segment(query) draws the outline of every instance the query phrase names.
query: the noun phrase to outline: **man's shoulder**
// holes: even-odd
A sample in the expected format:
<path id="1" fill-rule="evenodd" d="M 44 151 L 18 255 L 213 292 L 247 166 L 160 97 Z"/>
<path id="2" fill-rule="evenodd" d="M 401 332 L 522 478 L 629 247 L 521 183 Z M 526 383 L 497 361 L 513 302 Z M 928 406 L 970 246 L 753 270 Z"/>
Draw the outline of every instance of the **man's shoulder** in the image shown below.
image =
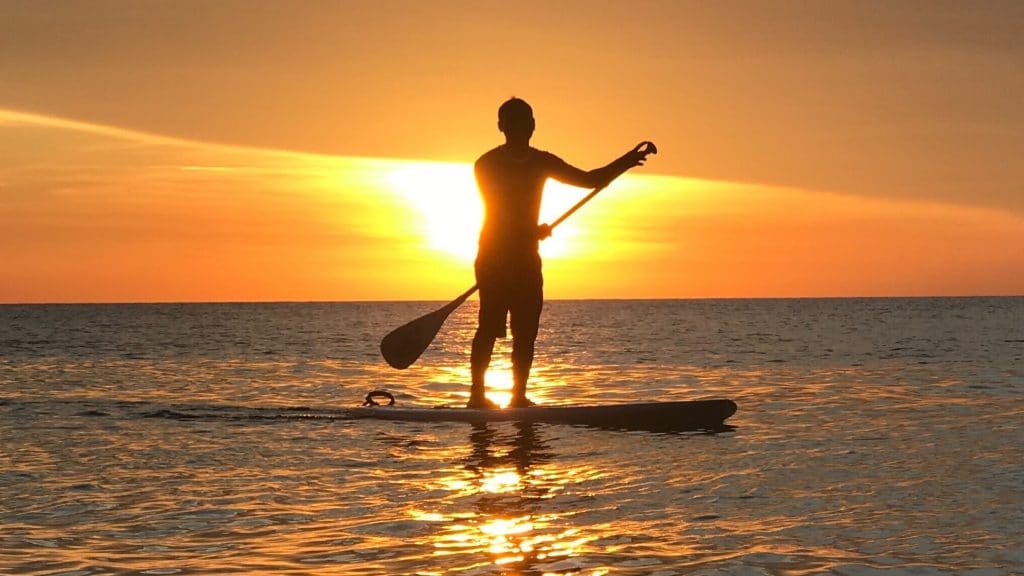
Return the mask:
<path id="1" fill-rule="evenodd" d="M 497 160 L 502 156 L 502 152 L 503 146 L 498 146 L 488 151 L 483 154 L 476 160 L 476 164 L 478 165 L 491 163 Z"/>
<path id="2" fill-rule="evenodd" d="M 544 163 L 548 165 L 564 162 L 560 157 L 550 152 L 543 150 L 535 150 Z"/>
<path id="3" fill-rule="evenodd" d="M 527 160 L 534 162 L 548 163 L 555 162 L 563 162 L 560 158 L 554 154 L 547 151 L 531 147 L 528 148 L 528 155 L 524 158 L 518 153 L 513 153 L 504 145 L 500 145 L 486 152 L 477 159 L 476 165 L 484 165 L 509 160 L 520 162 Z"/>

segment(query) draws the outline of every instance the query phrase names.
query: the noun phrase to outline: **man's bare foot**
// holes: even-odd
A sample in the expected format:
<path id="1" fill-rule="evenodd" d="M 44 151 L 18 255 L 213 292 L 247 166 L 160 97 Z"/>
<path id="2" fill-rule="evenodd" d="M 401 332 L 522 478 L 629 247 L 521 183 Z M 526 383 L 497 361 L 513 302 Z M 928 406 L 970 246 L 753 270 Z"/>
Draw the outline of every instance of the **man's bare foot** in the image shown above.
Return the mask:
<path id="1" fill-rule="evenodd" d="M 513 398 L 510 403 L 508 407 L 515 408 L 523 408 L 528 407 L 535 406 L 535 403 L 531 400 L 524 396 L 517 398 Z"/>
<path id="2" fill-rule="evenodd" d="M 472 409 L 489 409 L 496 410 L 500 408 L 497 404 L 483 396 L 478 397 L 471 397 L 468 402 L 466 407 Z"/>

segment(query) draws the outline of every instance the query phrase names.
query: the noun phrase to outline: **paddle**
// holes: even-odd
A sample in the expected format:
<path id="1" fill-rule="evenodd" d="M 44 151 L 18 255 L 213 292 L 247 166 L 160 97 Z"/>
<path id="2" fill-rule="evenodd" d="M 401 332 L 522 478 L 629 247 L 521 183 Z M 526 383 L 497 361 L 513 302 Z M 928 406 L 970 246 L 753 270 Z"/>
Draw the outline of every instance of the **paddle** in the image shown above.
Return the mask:
<path id="1" fill-rule="evenodd" d="M 434 339 L 449 315 L 474 293 L 479 289 L 476 284 L 452 301 L 441 308 L 418 318 L 393 330 L 382 339 L 380 346 L 381 353 L 389 365 L 397 369 L 405 369 L 414 363 L 422 354 Z M 574 213 L 606 187 L 609 183 L 596 188 L 549 225 L 549 231 L 553 229 Z M 657 147 L 651 142 L 643 142 L 637 149 L 645 155 L 657 153 Z"/>

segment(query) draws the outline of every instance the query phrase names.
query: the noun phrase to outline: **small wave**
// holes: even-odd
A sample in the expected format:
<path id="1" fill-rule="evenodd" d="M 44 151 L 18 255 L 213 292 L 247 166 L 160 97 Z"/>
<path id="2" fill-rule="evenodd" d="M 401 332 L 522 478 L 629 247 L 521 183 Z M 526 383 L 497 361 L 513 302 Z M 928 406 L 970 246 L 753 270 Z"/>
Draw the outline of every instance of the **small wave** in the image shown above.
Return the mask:
<path id="1" fill-rule="evenodd" d="M 160 409 L 156 410 L 143 412 L 140 416 L 144 418 L 158 418 L 182 420 L 190 420 L 199 418 L 200 416 L 168 409 Z"/>

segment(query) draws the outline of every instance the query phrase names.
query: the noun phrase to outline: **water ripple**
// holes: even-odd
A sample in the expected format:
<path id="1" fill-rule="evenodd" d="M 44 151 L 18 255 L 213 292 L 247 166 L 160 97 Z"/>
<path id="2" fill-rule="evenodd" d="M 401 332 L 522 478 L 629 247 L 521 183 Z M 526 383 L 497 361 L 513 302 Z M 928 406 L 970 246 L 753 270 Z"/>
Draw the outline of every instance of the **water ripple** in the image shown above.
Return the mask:
<path id="1" fill-rule="evenodd" d="M 0 572 L 32 574 L 146 573 L 441 574 L 958 574 L 999 575 L 1023 572 L 1024 455 L 1024 321 L 1021 299 L 556 303 L 548 307 L 532 394 L 551 404 L 727 396 L 741 405 L 730 431 L 708 434 L 652 434 L 536 424 L 475 425 L 349 421 L 343 412 L 371 388 L 389 387 L 406 406 L 463 403 L 473 308 L 461 310 L 421 364 L 399 374 L 379 365 L 372 336 L 433 304 L 273 305 L 0 308 Z M 494 387 L 507 391 L 507 355 L 495 361 Z"/>

